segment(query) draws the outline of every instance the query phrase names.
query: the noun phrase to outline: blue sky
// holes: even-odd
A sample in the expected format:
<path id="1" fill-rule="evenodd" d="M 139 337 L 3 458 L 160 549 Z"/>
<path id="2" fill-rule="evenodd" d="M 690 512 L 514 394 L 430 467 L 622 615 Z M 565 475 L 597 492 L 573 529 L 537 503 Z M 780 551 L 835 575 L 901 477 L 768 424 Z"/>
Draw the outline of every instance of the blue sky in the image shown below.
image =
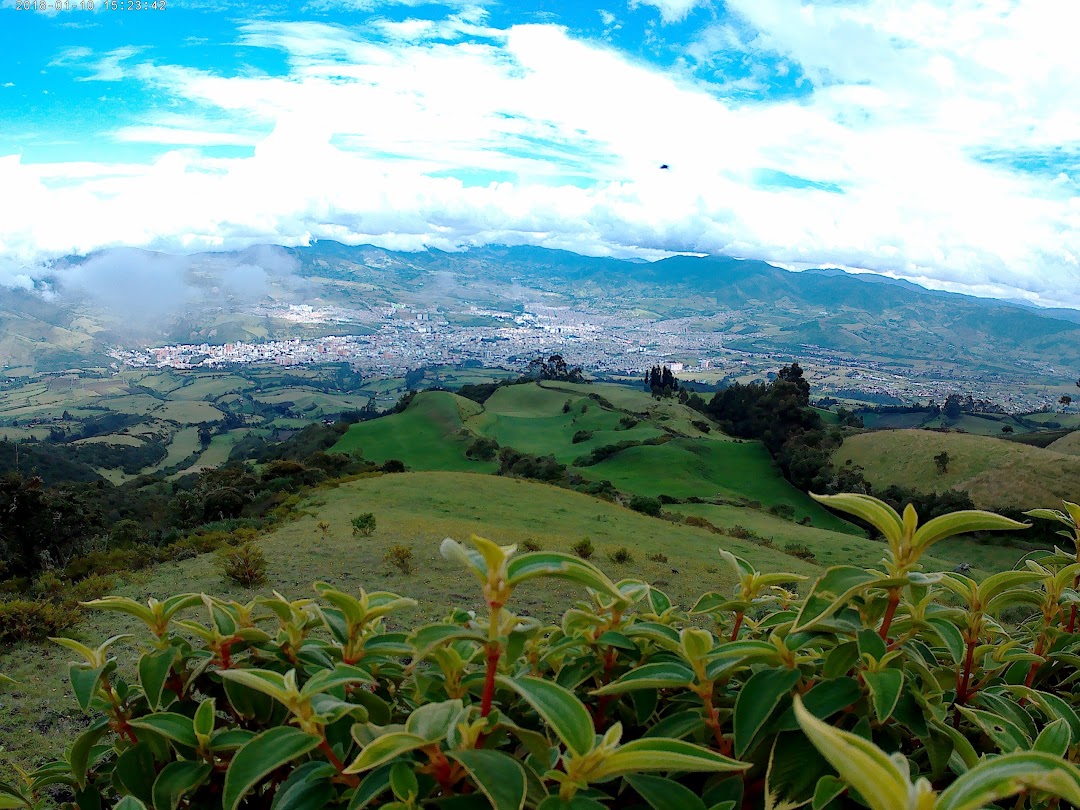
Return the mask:
<path id="1" fill-rule="evenodd" d="M 424 3 L 346 0 L 282 3 L 141 2 L 142 9 L 97 9 L 23 10 L 19 0 L 0 0 L 0 284 L 24 285 L 55 257 L 123 244 L 179 252 L 326 238 L 412 250 L 490 243 L 531 243 L 589 253 L 654 257 L 684 250 L 762 258 L 794 268 L 827 265 L 872 270 L 946 289 L 1080 307 L 1080 68 L 1067 22 L 1080 14 L 1067 0 L 911 0 L 636 0 Z"/>

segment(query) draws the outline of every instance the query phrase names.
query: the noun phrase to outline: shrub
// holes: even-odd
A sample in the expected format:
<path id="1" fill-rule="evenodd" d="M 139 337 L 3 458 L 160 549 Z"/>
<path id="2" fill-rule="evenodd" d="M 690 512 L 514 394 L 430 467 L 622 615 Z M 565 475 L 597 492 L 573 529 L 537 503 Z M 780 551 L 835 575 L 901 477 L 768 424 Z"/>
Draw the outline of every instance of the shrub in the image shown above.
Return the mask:
<path id="1" fill-rule="evenodd" d="M 609 557 L 613 563 L 620 564 L 628 564 L 633 562 L 633 556 L 631 552 L 627 547 L 623 546 L 613 551 L 609 554 Z"/>
<path id="2" fill-rule="evenodd" d="M 392 565 L 405 575 L 411 575 L 413 572 L 413 551 L 407 546 L 398 544 L 390 547 L 384 557 L 384 560 Z"/>
<path id="3" fill-rule="evenodd" d="M 691 515 L 684 518 L 684 523 L 688 525 L 709 530 L 714 533 L 721 533 L 721 530 L 704 517 L 695 515 Z"/>
<path id="4" fill-rule="evenodd" d="M 620 418 L 617 430 L 626 430 L 634 428 L 638 423 L 638 419 L 627 415 L 625 415 Z"/>
<path id="5" fill-rule="evenodd" d="M 317 528 L 322 536 L 325 537 L 329 534 L 329 531 L 331 527 L 330 523 L 326 521 L 321 521 L 317 524 Z"/>
<path id="6" fill-rule="evenodd" d="M 115 583 L 112 577 L 99 574 L 93 574 L 67 587 L 63 594 L 65 598 L 78 602 L 94 600 L 106 595 L 114 589 Z"/>
<path id="7" fill-rule="evenodd" d="M 465 453 L 468 458 L 485 461 L 493 460 L 496 456 L 500 448 L 498 442 L 489 438 L 481 437 L 474 440 L 467 448 Z"/>
<path id="8" fill-rule="evenodd" d="M 357 535 L 370 536 L 376 530 L 376 519 L 373 513 L 367 512 L 359 515 L 351 521 L 353 536 Z"/>
<path id="9" fill-rule="evenodd" d="M 830 569 L 801 596 L 788 589 L 800 576 L 759 572 L 745 560 L 720 552 L 736 588 L 706 593 L 688 611 L 659 590 L 630 580 L 617 585 L 596 567 L 566 554 L 511 560 L 502 546 L 477 537 L 471 549 L 447 539 L 442 553 L 478 582 L 486 606 L 479 617 L 458 604 L 444 620 L 391 633 L 385 627 L 417 602 L 389 593 L 345 593 L 318 582 L 313 600 L 288 601 L 276 594 L 245 605 L 191 594 L 145 604 L 110 596 L 94 606 L 127 614 L 147 627 L 127 661 L 114 661 L 110 645 L 61 640 L 74 659 L 68 679 L 89 723 L 65 757 L 0 787 L 5 807 L 43 807 L 76 796 L 80 808 L 140 808 L 172 806 L 237 808 L 370 806 L 406 808 L 603 808 L 867 806 L 869 810 L 1080 806 L 1080 769 L 1071 761 L 1075 668 L 1070 586 L 1076 554 L 1048 552 L 1019 571 L 979 583 L 952 578 L 947 590 L 918 575 L 926 551 L 937 541 L 975 527 L 1013 529 L 1021 526 L 990 515 L 959 516 L 943 531 L 929 533 L 875 503 L 840 499 L 827 501 L 838 511 L 856 511 L 890 537 L 881 570 Z M 549 576 L 582 595 L 553 627 L 521 616 L 516 587 Z M 1003 628 L 996 618 L 1018 604 L 1032 609 L 1019 626 Z M 1080 526 L 1068 532 L 1080 546 Z"/>
<path id="10" fill-rule="evenodd" d="M 267 561 L 263 552 L 259 546 L 253 543 L 249 543 L 236 547 L 224 547 L 218 552 L 219 566 L 224 577 L 228 580 L 243 587 L 252 587 L 265 582 L 266 578 Z"/>
<path id="11" fill-rule="evenodd" d="M 406 471 L 406 466 L 401 460 L 395 459 L 389 459 L 380 466 L 380 471 L 387 473 L 402 473 Z"/>
<path id="12" fill-rule="evenodd" d="M 658 517 L 661 513 L 662 507 L 660 501 L 656 498 L 640 495 L 634 495 L 628 504 L 630 509 L 651 516 Z"/>
<path id="13" fill-rule="evenodd" d="M 816 562 L 816 555 L 810 548 L 803 544 L 795 543 L 787 543 L 783 549 L 784 553 L 803 560 L 811 562 Z"/>
<path id="14" fill-rule="evenodd" d="M 52 636 L 56 636 L 73 627 L 81 620 L 81 612 L 76 604 L 69 602 L 56 603 L 43 600 L 12 599 L 7 601 L 0 601 L 0 642 L 9 643 L 40 640 Z"/>
<path id="15" fill-rule="evenodd" d="M 586 430 L 578 430 L 573 435 L 572 440 L 572 444 L 576 444 L 588 441 L 592 438 L 593 434 L 592 431 Z"/>
<path id="16" fill-rule="evenodd" d="M 669 562 L 668 557 L 661 552 L 654 552 L 656 553 L 646 554 L 646 559 L 649 561 L 664 564 Z"/>
<path id="17" fill-rule="evenodd" d="M 577 556 L 584 560 L 589 560 L 595 552 L 593 544 L 589 537 L 584 537 L 570 548 Z"/>

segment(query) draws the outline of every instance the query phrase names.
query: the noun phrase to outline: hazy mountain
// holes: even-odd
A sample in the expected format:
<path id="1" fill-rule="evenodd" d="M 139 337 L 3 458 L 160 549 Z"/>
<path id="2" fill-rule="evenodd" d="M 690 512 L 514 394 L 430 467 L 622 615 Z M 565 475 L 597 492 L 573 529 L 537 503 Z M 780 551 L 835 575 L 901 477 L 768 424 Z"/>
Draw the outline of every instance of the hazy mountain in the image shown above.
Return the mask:
<path id="1" fill-rule="evenodd" d="M 12 291 L 0 292 L 0 364 L 52 366 L 32 359 L 44 349 L 63 364 L 117 342 L 192 339 L 219 341 L 274 336 L 287 325 L 253 314 L 263 304 L 314 303 L 364 311 L 391 301 L 440 307 L 501 306 L 540 301 L 658 322 L 677 318 L 677 328 L 721 332 L 725 347 L 804 354 L 819 349 L 916 364 L 961 364 L 983 373 L 1080 368 L 1080 311 L 1038 309 L 1018 303 L 928 290 L 909 282 L 831 269 L 791 272 L 761 261 L 716 257 L 677 256 L 652 263 L 592 257 L 528 246 L 490 246 L 459 252 L 408 253 L 322 241 L 298 249 L 260 246 L 242 251 L 175 257 L 130 250 L 107 251 L 58 263 L 50 283 L 51 297 Z M 293 325 L 288 335 L 304 334 Z"/>

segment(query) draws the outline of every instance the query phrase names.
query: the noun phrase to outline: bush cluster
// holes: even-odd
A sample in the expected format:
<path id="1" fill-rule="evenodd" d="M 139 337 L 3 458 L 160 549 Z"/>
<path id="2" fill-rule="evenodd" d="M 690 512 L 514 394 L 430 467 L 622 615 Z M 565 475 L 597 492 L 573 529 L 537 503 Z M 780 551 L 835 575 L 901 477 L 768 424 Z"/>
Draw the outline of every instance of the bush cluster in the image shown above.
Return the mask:
<path id="1" fill-rule="evenodd" d="M 828 505 L 864 516 L 888 541 L 880 571 L 841 566 L 829 569 L 800 596 L 798 575 L 763 572 L 721 549 L 735 583 L 730 592 L 705 592 L 693 606 L 676 606 L 662 590 L 635 579 L 614 582 L 585 560 L 548 551 L 522 554 L 474 536 L 470 548 L 447 538 L 441 552 L 476 580 L 485 608 L 477 614 L 455 606 L 444 620 L 399 631 L 387 628 L 390 616 L 417 603 L 389 592 L 348 594 L 317 582 L 314 599 L 259 598 L 245 605 L 190 593 L 144 604 L 113 596 L 90 606 L 129 614 L 147 633 L 137 659 L 118 664 L 108 640 L 97 648 L 60 638 L 74 657 L 69 682 L 90 723 L 65 756 L 0 787 L 0 806 L 23 809 L 67 801 L 81 810 L 161 808 L 448 808 L 514 810 L 841 808 L 956 810 L 1008 805 L 1043 810 L 1080 805 L 1080 768 L 1073 764 L 1080 731 L 1073 690 L 1080 647 L 1074 586 L 1080 567 L 1077 550 L 1047 552 L 978 583 L 960 574 L 922 572 L 921 559 L 936 542 L 965 531 L 1020 529 L 1024 525 L 987 513 L 961 513 L 920 525 L 913 509 L 902 516 L 878 500 L 836 495 Z M 582 598 L 552 625 L 515 613 L 517 590 L 542 577 L 580 587 Z M 1037 512 L 1061 523 L 1080 550 L 1080 505 Z"/>

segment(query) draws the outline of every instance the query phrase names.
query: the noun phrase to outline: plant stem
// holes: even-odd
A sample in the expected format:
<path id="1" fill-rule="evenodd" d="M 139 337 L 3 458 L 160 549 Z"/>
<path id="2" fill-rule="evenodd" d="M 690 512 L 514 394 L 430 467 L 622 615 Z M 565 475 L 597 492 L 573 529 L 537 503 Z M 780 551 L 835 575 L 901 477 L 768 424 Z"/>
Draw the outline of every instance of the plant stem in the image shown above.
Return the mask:
<path id="1" fill-rule="evenodd" d="M 730 641 L 736 641 L 744 619 L 744 612 L 738 610 L 735 615 L 735 622 L 730 639 Z"/>
<path id="2" fill-rule="evenodd" d="M 487 717 L 491 711 L 495 688 L 495 682 L 498 664 L 501 654 L 501 648 L 498 642 L 488 642 L 485 678 L 481 703 L 481 717 Z"/>
<path id="3" fill-rule="evenodd" d="M 966 646 L 966 653 L 961 677 L 958 685 L 955 703 L 954 722 L 954 727 L 958 727 L 960 718 L 959 707 L 964 704 L 969 696 L 969 687 L 973 662 L 973 655 L 978 638 L 968 640 Z"/>
<path id="4" fill-rule="evenodd" d="M 327 740 L 323 738 L 319 745 L 319 749 L 338 772 L 340 778 L 344 781 L 351 787 L 357 787 L 360 783 L 360 778 L 353 774 L 344 774 L 345 765 L 332 749 Z"/>
<path id="5" fill-rule="evenodd" d="M 1027 674 L 1024 685 L 1030 688 L 1041 665 L 1040 661 L 1033 661 Z M 1043 653 L 1045 637 L 1040 635 L 1033 653 L 1040 657 Z"/>
<path id="6" fill-rule="evenodd" d="M 889 590 L 889 600 L 879 633 L 882 640 L 887 640 L 889 630 L 898 606 L 900 597 L 900 592 L 898 588 L 893 588 Z"/>

